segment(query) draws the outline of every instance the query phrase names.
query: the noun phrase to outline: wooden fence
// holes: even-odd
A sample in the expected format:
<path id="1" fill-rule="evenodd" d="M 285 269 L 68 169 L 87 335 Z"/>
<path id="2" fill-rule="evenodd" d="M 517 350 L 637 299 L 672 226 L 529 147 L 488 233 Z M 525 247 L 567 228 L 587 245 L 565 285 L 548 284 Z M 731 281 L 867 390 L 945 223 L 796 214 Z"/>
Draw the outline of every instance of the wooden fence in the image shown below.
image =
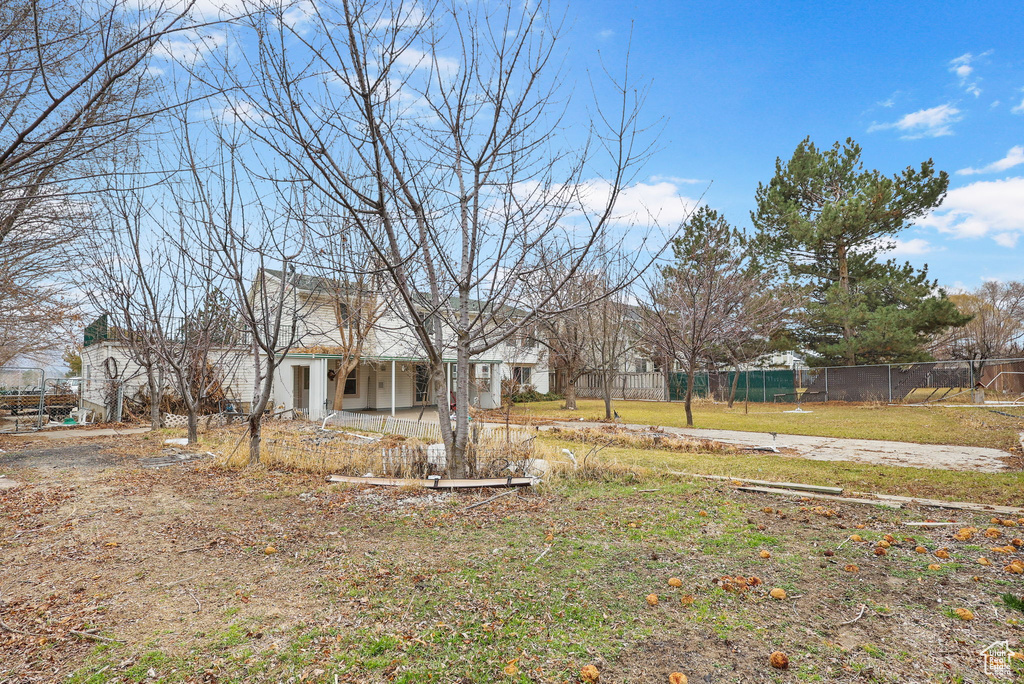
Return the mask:
<path id="1" fill-rule="evenodd" d="M 666 400 L 665 376 L 660 372 L 618 373 L 612 385 L 612 398 L 619 400 L 639 400 L 662 401 Z M 602 399 L 604 395 L 601 374 L 592 373 L 583 376 L 575 382 L 577 398 L 585 398 Z"/>
<path id="2" fill-rule="evenodd" d="M 390 434 L 398 434 L 423 440 L 429 442 L 442 442 L 439 423 L 398 418 L 375 414 L 364 414 L 339 411 L 328 415 L 323 424 L 324 428 L 329 425 Z M 521 442 L 534 436 L 531 430 L 515 427 L 509 427 L 507 435 L 505 426 L 473 424 L 478 436 L 490 439 L 503 439 L 507 436 L 510 441 Z"/>

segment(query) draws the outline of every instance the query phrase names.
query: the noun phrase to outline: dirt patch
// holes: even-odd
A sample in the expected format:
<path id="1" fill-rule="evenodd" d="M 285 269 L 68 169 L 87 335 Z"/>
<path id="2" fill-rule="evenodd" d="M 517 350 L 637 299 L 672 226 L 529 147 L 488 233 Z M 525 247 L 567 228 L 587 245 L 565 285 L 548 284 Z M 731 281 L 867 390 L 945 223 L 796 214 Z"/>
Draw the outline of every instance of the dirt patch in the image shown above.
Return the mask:
<path id="1" fill-rule="evenodd" d="M 0 469 L 19 468 L 48 469 L 46 470 L 71 468 L 86 469 L 99 469 L 126 464 L 126 457 L 115 450 L 113 444 L 101 441 L 84 441 L 79 443 L 71 444 L 47 442 L 35 442 L 23 446 L 17 445 L 8 445 L 6 453 L 0 454 Z"/>

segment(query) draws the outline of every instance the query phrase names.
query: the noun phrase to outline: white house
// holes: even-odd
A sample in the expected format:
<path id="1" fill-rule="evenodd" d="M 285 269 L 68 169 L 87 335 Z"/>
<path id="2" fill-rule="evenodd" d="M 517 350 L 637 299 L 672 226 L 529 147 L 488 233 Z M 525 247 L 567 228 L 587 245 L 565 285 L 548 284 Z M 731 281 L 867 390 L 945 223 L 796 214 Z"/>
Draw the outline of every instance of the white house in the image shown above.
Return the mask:
<path id="1" fill-rule="evenodd" d="M 359 366 L 345 378 L 336 377 L 344 356 L 339 352 L 340 335 L 332 303 L 318 290 L 316 277 L 298 276 L 290 279 L 297 284 L 297 301 L 303 302 L 295 344 L 278 367 L 274 380 L 272 404 L 274 413 L 297 413 L 318 421 L 332 411 L 337 384 L 343 381 L 343 409 L 350 411 L 368 410 L 387 411 L 437 404 L 439 398 L 430 390 L 427 360 L 415 336 L 393 309 L 386 308 L 364 342 Z M 501 344 L 474 360 L 470 367 L 470 404 L 485 409 L 500 406 L 501 380 L 509 378 L 545 394 L 548 390 L 548 374 L 542 349 L 524 335 L 512 343 Z M 126 349 L 101 321 L 87 328 L 82 355 L 83 367 L 83 400 L 87 407 L 103 414 L 112 380 L 119 380 L 127 397 L 147 386 L 144 371 L 130 359 Z M 255 375 L 250 351 L 244 346 L 217 350 L 214 355 L 229 397 L 239 406 L 246 407 L 251 400 Z M 455 358 L 445 359 L 445 375 L 451 388 L 454 382 Z M 281 272 L 265 271 L 266 279 L 281 281 Z"/>

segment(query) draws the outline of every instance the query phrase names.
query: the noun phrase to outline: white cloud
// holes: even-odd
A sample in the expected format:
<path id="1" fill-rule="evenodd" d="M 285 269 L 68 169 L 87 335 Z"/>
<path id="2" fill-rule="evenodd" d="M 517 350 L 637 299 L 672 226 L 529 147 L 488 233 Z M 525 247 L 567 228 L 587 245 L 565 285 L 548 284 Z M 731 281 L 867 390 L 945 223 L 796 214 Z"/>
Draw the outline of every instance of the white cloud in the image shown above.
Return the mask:
<path id="1" fill-rule="evenodd" d="M 1020 114 L 1024 113 L 1024 99 L 1022 99 L 1020 104 L 1012 108 L 1012 113 Z"/>
<path id="2" fill-rule="evenodd" d="M 255 123 L 265 120 L 265 115 L 261 112 L 249 101 L 229 98 L 225 98 L 220 106 L 214 106 L 207 110 L 207 114 L 212 118 L 220 120 L 225 123 Z"/>
<path id="3" fill-rule="evenodd" d="M 666 182 L 678 185 L 683 184 L 705 184 L 710 181 L 693 178 L 689 178 L 667 175 L 651 175 L 649 181 L 653 183 Z"/>
<path id="4" fill-rule="evenodd" d="M 608 39 L 614 36 L 615 32 L 610 29 L 606 29 L 598 32 L 597 34 L 597 38 L 604 40 Z"/>
<path id="5" fill-rule="evenodd" d="M 980 168 L 975 168 L 971 167 L 958 170 L 957 173 L 963 175 L 969 175 L 1001 172 L 1024 163 L 1024 146 L 1013 146 L 1003 158 Z"/>
<path id="6" fill-rule="evenodd" d="M 966 53 L 950 61 L 948 67 L 950 72 L 956 75 L 960 86 L 967 92 L 977 97 L 980 96 L 981 92 L 976 79 L 971 78 L 975 68 L 970 65 L 978 59 L 991 54 L 991 50 L 976 56 L 970 53 Z"/>
<path id="7" fill-rule="evenodd" d="M 426 69 L 433 71 L 435 66 L 444 77 L 451 77 L 458 73 L 459 67 L 459 60 L 429 53 L 411 47 L 407 47 L 397 55 L 395 61 L 398 66 L 411 70 Z"/>
<path id="8" fill-rule="evenodd" d="M 158 44 L 154 52 L 157 56 L 189 66 L 193 66 L 205 60 L 208 54 L 224 47 L 227 43 L 227 34 L 223 32 L 212 31 L 201 34 L 192 31 L 175 34 L 173 39 L 166 39 Z"/>
<path id="9" fill-rule="evenodd" d="M 920 238 L 915 238 L 905 241 L 897 239 L 893 241 L 894 243 L 892 248 L 887 250 L 889 254 L 902 256 L 915 255 L 922 255 L 934 251 L 933 247 L 927 240 Z"/>
<path id="10" fill-rule="evenodd" d="M 999 245 L 1011 249 L 1016 247 L 1020 234 L 1018 233 L 1006 232 L 1008 233 L 998 233 L 993 236 L 993 240 Z"/>
<path id="11" fill-rule="evenodd" d="M 619 225 L 645 225 L 654 224 L 666 227 L 673 227 L 688 219 L 692 213 L 700 204 L 697 200 L 682 195 L 675 183 L 663 181 L 652 183 L 639 183 L 621 190 L 616 202 L 613 221 Z M 606 204 L 611 188 L 607 181 L 593 180 L 581 184 L 577 189 L 578 200 L 587 214 L 599 213 L 602 207 Z"/>
<path id="12" fill-rule="evenodd" d="M 881 130 L 895 129 L 903 133 L 902 139 L 916 139 L 926 137 L 936 137 L 952 135 L 951 124 L 962 120 L 961 111 L 950 103 L 949 103 L 907 114 L 897 121 L 889 123 L 873 124 L 869 127 L 868 132 L 873 132 Z"/>
<path id="13" fill-rule="evenodd" d="M 949 191 L 942 206 L 920 222 L 919 225 L 934 228 L 939 231 L 960 238 L 978 238 L 990 236 L 1001 246 L 1013 248 L 1024 229 L 1024 177 L 1013 177 L 1000 180 L 980 181 Z"/>

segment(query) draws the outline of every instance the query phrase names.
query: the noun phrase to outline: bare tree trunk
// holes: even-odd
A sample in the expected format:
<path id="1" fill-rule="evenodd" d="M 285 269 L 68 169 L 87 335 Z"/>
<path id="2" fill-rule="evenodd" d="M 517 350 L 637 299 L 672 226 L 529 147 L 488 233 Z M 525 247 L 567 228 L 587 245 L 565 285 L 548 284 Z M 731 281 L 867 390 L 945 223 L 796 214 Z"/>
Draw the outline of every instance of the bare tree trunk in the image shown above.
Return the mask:
<path id="1" fill-rule="evenodd" d="M 738 362 L 737 364 L 734 359 L 734 369 L 733 376 L 728 396 L 728 400 L 727 404 L 730 409 L 733 407 L 738 386 L 740 372 Z"/>
<path id="2" fill-rule="evenodd" d="M 335 391 L 331 409 L 337 411 L 343 410 L 344 395 L 345 385 L 349 374 L 358 367 L 360 361 L 359 357 L 345 358 L 342 363 L 338 368 L 335 377 Z"/>
<path id="3" fill-rule="evenodd" d="M 565 400 L 565 408 L 568 410 L 577 410 L 577 394 L 575 384 L 572 373 L 567 372 L 566 377 L 567 380 L 564 394 Z"/>
<path id="4" fill-rule="evenodd" d="M 146 369 L 148 387 L 150 402 L 150 412 L 151 428 L 155 430 L 161 427 L 162 377 L 158 378 L 158 370 L 154 364 L 150 364 Z"/>
<path id="5" fill-rule="evenodd" d="M 195 444 L 198 440 L 198 416 L 196 408 L 193 406 L 188 406 L 187 427 L 187 436 L 188 444 L 191 445 Z"/>
<path id="6" fill-rule="evenodd" d="M 692 404 L 693 389 L 695 372 L 695 364 L 692 357 L 688 363 L 687 372 L 687 387 L 685 397 L 685 406 L 686 423 L 687 427 L 693 427 Z"/>
<path id="7" fill-rule="evenodd" d="M 605 418 L 610 421 L 613 417 L 612 401 L 613 383 L 613 373 L 605 369 L 602 373 L 602 385 L 605 408 Z"/>

